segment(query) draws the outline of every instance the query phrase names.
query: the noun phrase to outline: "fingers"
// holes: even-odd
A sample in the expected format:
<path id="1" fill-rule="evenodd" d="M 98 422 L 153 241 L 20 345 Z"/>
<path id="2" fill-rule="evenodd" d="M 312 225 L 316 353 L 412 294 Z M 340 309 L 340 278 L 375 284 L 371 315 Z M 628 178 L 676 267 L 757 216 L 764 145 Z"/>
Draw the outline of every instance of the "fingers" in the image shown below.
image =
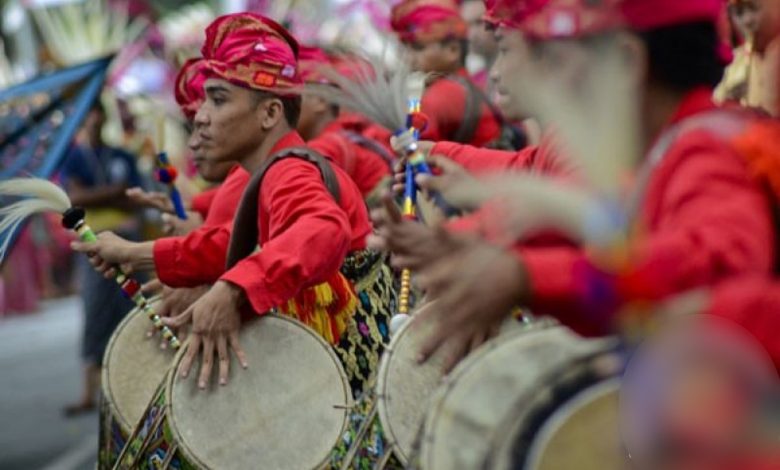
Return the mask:
<path id="1" fill-rule="evenodd" d="M 395 202 L 390 195 L 386 195 L 383 198 L 383 206 L 389 220 L 393 223 L 400 223 L 403 219 L 402 215 Z"/>
<path id="2" fill-rule="evenodd" d="M 162 283 L 159 279 L 154 279 L 149 281 L 142 285 L 141 289 L 144 294 L 148 294 L 150 295 L 155 294 L 160 292 L 164 287 Z"/>
<path id="3" fill-rule="evenodd" d="M 229 335 L 229 340 L 230 346 L 233 351 L 236 355 L 242 368 L 247 369 L 248 367 L 248 362 L 245 353 L 241 347 L 239 341 L 238 331 L 232 331 Z"/>
<path id="4" fill-rule="evenodd" d="M 70 245 L 71 249 L 75 251 L 89 255 L 95 253 L 96 247 L 95 242 L 85 242 L 73 241 Z"/>
<path id="5" fill-rule="evenodd" d="M 199 352 L 202 341 L 200 335 L 193 333 L 191 339 L 188 344 L 186 352 L 182 359 L 179 369 L 180 378 L 188 378 L 192 365 L 197 354 Z"/>
<path id="6" fill-rule="evenodd" d="M 174 329 L 178 329 L 189 323 L 190 323 L 193 313 L 193 307 L 189 307 L 184 313 L 174 317 L 162 318 L 163 323 L 170 328 Z"/>
<path id="7" fill-rule="evenodd" d="M 376 234 L 371 234 L 367 236 L 366 240 L 368 248 L 378 251 L 387 251 L 388 247 L 387 246 L 387 242 L 385 238 Z"/>
<path id="8" fill-rule="evenodd" d="M 228 352 L 227 339 L 224 334 L 219 334 L 216 340 L 219 365 L 218 364 L 219 376 L 219 385 L 226 385 L 228 380 L 230 357 Z"/>
<path id="9" fill-rule="evenodd" d="M 198 386 L 200 390 L 205 390 L 208 384 L 212 372 L 213 366 L 215 342 L 211 336 L 205 336 L 203 339 L 203 343 L 201 359 L 201 365 L 200 374 L 198 380 Z"/>
<path id="10" fill-rule="evenodd" d="M 459 362 L 468 354 L 471 342 L 468 336 L 464 334 L 457 334 L 447 343 L 447 353 L 443 363 L 442 370 L 445 375 L 450 373 Z"/>

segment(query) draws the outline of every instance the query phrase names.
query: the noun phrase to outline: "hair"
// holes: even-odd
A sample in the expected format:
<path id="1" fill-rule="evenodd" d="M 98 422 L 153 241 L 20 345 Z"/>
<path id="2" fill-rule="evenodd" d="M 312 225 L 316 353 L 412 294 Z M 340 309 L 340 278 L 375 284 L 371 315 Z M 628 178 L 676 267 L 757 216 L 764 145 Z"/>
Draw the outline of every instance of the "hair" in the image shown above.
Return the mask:
<path id="1" fill-rule="evenodd" d="M 707 20 L 654 29 L 640 34 L 646 48 L 648 56 L 650 79 L 662 85 L 680 92 L 685 92 L 700 86 L 714 87 L 722 80 L 724 64 L 719 55 L 719 38 L 715 25 Z"/>
<path id="2" fill-rule="evenodd" d="M 281 96 L 271 92 L 260 90 L 253 90 L 254 104 L 258 105 L 262 102 L 268 99 L 279 99 L 281 102 L 283 107 L 285 119 L 288 125 L 293 128 L 296 128 L 300 117 L 302 104 L 301 105 L 302 99 L 300 95 L 290 96 Z"/>
<path id="3" fill-rule="evenodd" d="M 460 55 L 459 62 L 461 66 L 465 66 L 467 62 L 467 58 L 469 53 L 469 40 L 464 38 L 449 37 L 441 40 L 441 45 L 446 47 L 453 43 L 458 43 L 460 47 Z"/>

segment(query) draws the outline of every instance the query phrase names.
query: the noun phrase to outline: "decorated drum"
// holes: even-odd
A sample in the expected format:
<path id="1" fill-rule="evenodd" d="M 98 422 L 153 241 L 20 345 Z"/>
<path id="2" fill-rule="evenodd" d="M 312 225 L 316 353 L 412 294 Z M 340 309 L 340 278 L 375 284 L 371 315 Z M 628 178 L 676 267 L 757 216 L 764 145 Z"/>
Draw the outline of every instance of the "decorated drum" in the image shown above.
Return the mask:
<path id="1" fill-rule="evenodd" d="M 490 437 L 519 398 L 538 389 L 539 382 L 551 371 L 569 362 L 603 349 L 608 344 L 612 343 L 612 339 L 592 340 L 583 340 L 565 327 L 557 326 L 546 328 L 515 329 L 492 341 L 458 365 L 431 399 L 429 410 L 424 422 L 418 463 L 420 467 L 427 470 L 462 468 L 479 468 L 490 449 Z"/>
<path id="2" fill-rule="evenodd" d="M 104 357 L 104 366 L 102 370 L 102 392 L 100 412 L 100 435 L 99 458 L 101 468 L 112 468 L 133 429 L 143 415 L 149 402 L 162 382 L 174 358 L 174 352 L 170 350 L 161 350 L 158 338 L 148 338 L 146 334 L 149 327 L 149 321 L 145 312 L 139 308 L 134 308 L 117 327 L 108 344 Z M 153 309 L 160 303 L 159 298 L 150 301 L 149 306 Z"/>
<path id="3" fill-rule="evenodd" d="M 350 386 L 344 370 L 332 348 L 311 329 L 288 317 L 266 315 L 243 326 L 239 339 L 250 364 L 245 371 L 233 361 L 227 386 L 217 386 L 216 369 L 208 390 L 198 390 L 196 373 L 183 380 L 176 371 L 183 355 L 179 356 L 155 402 L 150 406 L 143 424 L 137 431 L 120 462 L 122 468 L 229 469 L 319 469 L 329 465 L 331 452 L 346 428 L 348 410 L 352 405 Z M 192 366 L 197 370 L 199 361 Z"/>
<path id="4" fill-rule="evenodd" d="M 630 466 L 619 437 L 619 417 L 618 394 L 621 382 L 620 377 L 624 364 L 622 355 L 608 348 L 606 350 L 562 365 L 538 382 L 538 388 L 532 392 L 518 397 L 501 424 L 492 435 L 490 449 L 485 458 L 483 469 L 508 470 L 514 469 L 553 470 L 571 468 L 586 470 L 621 470 Z"/>

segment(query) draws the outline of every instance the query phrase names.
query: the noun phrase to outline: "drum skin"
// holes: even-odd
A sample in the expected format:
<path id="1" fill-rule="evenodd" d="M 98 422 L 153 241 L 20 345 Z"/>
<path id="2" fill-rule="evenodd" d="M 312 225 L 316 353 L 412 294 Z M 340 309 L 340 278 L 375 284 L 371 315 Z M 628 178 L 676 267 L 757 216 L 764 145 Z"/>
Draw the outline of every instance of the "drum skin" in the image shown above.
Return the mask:
<path id="1" fill-rule="evenodd" d="M 407 464 L 415 438 L 418 433 L 429 404 L 429 399 L 442 380 L 442 354 L 436 354 L 429 361 L 422 365 L 417 364 L 417 357 L 422 339 L 432 329 L 424 323 L 415 320 L 420 317 L 415 315 L 400 328 L 393 337 L 381 360 L 377 379 L 378 415 L 387 438 L 393 445 L 393 450 L 397 458 L 403 465 Z M 416 314 L 422 313 L 426 307 L 424 305 Z"/>
<path id="2" fill-rule="evenodd" d="M 447 470 L 457 468 L 479 468 L 490 451 L 490 437 L 519 398 L 537 389 L 547 372 L 577 358 L 585 356 L 604 348 L 605 343 L 612 340 L 582 340 L 565 327 L 558 326 L 546 328 L 532 328 L 525 330 L 515 330 L 503 335 L 477 351 L 457 366 L 431 400 L 430 410 L 425 419 L 420 455 L 420 467 L 426 470 Z"/>
<path id="3" fill-rule="evenodd" d="M 118 326 L 107 345 L 102 372 L 102 389 L 110 411 L 125 433 L 129 434 L 142 417 L 149 403 L 170 367 L 175 356 L 172 350 L 160 350 L 160 341 L 158 337 L 147 338 L 146 333 L 152 324 L 147 315 L 140 308 L 134 308 Z M 159 305 L 161 299 L 157 298 L 150 301 L 152 307 Z"/>
<path id="4" fill-rule="evenodd" d="M 322 468 L 327 464 L 331 450 L 343 433 L 347 423 L 347 410 L 351 403 L 351 391 L 345 372 L 331 347 L 312 330 L 295 320 L 274 315 L 266 315 L 243 327 L 239 337 L 250 366 L 245 371 L 232 358 L 229 381 L 226 386 L 218 386 L 216 365 L 209 390 L 201 391 L 197 388 L 197 373 L 191 373 L 189 378 L 183 379 L 171 372 L 167 384 L 167 414 L 171 432 L 184 458 L 202 468 L 217 470 L 244 469 L 307 469 Z M 193 366 L 198 371 L 200 363 L 197 359 Z M 177 357 L 177 366 L 183 356 Z"/>

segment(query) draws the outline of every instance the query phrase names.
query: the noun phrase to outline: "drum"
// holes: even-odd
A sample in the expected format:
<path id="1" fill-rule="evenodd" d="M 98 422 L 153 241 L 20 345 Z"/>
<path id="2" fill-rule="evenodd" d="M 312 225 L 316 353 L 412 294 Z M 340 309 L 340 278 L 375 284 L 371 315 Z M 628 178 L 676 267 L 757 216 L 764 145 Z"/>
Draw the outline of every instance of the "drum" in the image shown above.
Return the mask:
<path id="1" fill-rule="evenodd" d="M 175 354 L 170 350 L 161 350 L 157 338 L 147 338 L 146 333 L 150 325 L 147 315 L 139 308 L 134 308 L 117 327 L 109 342 L 105 353 L 102 374 L 102 391 L 100 411 L 100 432 L 99 459 L 101 468 L 112 468 L 134 427 L 140 420 L 147 406 L 161 383 L 173 360 Z M 149 306 L 153 309 L 161 302 L 159 298 L 150 301 Z"/>
<path id="2" fill-rule="evenodd" d="M 622 355 L 609 349 L 564 365 L 548 374 L 535 391 L 518 397 L 503 421 L 492 435 L 490 449 L 486 456 L 482 469 L 506 470 L 515 469 L 551 470 L 575 468 L 585 470 L 619 470 L 630 467 L 620 442 L 618 397 L 621 382 L 620 377 L 624 364 Z"/>
<path id="3" fill-rule="evenodd" d="M 516 329 L 505 334 L 481 348 L 456 367 L 432 398 L 424 424 L 420 445 L 419 466 L 427 470 L 462 468 L 477 468 L 484 462 L 486 454 L 490 451 L 490 436 L 498 427 L 519 398 L 538 389 L 538 383 L 553 369 L 604 348 L 614 340 L 583 340 L 564 327 L 557 326 L 545 328 Z"/>
<path id="4" fill-rule="evenodd" d="M 333 467 L 345 469 L 386 468 L 403 468 L 407 463 L 412 444 L 424 416 L 428 398 L 442 380 L 442 361 L 439 354 L 423 365 L 418 365 L 416 359 L 421 341 L 428 329 L 415 315 L 395 333 L 389 346 L 385 350 L 378 370 L 377 383 L 374 390 L 362 397 L 350 415 L 350 427 L 343 437 L 341 448 L 347 451 L 342 455 L 337 455 Z M 423 312 L 426 307 L 422 306 L 417 313 Z"/>
<path id="5" fill-rule="evenodd" d="M 332 450 L 347 426 L 347 411 L 352 405 L 350 386 L 343 368 L 331 346 L 311 329 L 288 317 L 266 315 L 244 326 L 239 338 L 249 361 L 249 369 L 243 370 L 234 362 L 231 368 L 228 386 L 216 385 L 216 369 L 209 390 L 201 391 L 197 388 L 196 373 L 183 380 L 175 372 L 181 359 L 181 355 L 165 381 L 165 385 L 149 408 L 143 424 L 138 429 L 121 459 L 119 468 L 168 468 L 179 469 L 196 468 L 221 470 L 255 468 L 264 469 L 313 469 L 327 467 Z M 198 360 L 193 367 L 200 367 Z"/>

